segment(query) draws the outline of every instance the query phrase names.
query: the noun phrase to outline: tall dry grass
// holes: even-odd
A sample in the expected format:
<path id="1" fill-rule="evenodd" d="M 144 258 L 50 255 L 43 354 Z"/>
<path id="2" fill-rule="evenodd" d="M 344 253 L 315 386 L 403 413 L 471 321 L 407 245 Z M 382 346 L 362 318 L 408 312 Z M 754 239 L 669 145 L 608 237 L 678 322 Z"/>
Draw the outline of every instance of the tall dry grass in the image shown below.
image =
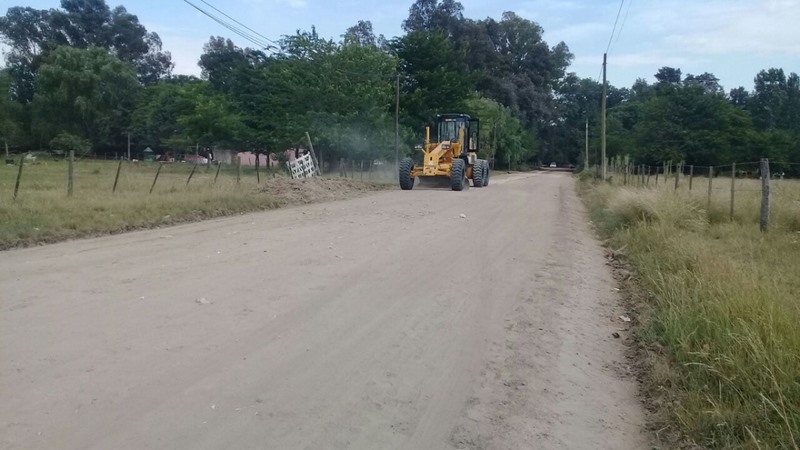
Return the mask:
<path id="1" fill-rule="evenodd" d="M 638 271 L 647 300 L 640 337 L 655 356 L 647 375 L 648 385 L 657 396 L 655 403 L 667 417 L 666 427 L 680 431 L 697 445 L 710 448 L 797 448 L 800 443 L 800 182 L 785 180 L 773 184 L 774 196 L 770 232 L 759 232 L 760 181 L 738 179 L 733 222 L 730 218 L 730 179 L 714 179 L 714 184 L 728 190 L 714 190 L 710 211 L 707 206 L 707 179 L 696 180 L 692 193 L 685 187 L 675 192 L 673 183 L 656 187 L 616 186 L 585 181 L 582 185 L 585 199 L 599 228 Z"/>

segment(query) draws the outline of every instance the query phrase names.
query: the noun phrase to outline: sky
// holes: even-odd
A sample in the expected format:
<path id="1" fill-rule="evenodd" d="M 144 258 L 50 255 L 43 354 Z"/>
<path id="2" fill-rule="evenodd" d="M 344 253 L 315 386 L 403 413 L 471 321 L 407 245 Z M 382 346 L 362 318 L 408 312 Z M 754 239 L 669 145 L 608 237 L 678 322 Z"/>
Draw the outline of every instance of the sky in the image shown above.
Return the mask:
<path id="1" fill-rule="evenodd" d="M 710 72 L 717 76 L 726 91 L 739 86 L 752 90 L 754 77 L 760 70 L 775 67 L 783 68 L 787 72 L 800 72 L 800 0 L 460 0 L 466 17 L 477 19 L 491 17 L 499 20 L 504 11 L 512 11 L 543 26 L 545 40 L 552 46 L 564 40 L 575 57 L 569 70 L 584 78 L 599 79 L 603 54 L 608 49 L 608 80 L 616 87 L 630 87 L 638 77 L 654 82 L 654 75 L 661 66 L 679 67 L 684 74 Z M 338 40 L 347 28 L 362 20 L 371 20 L 375 32 L 390 38 L 402 34 L 402 24 L 414 0 L 205 0 L 189 0 L 204 9 L 210 4 L 272 40 L 315 26 L 320 36 Z M 136 14 L 148 30 L 157 32 L 163 41 L 164 49 L 171 52 L 175 66 L 174 73 L 200 75 L 198 62 L 204 44 L 212 36 L 230 37 L 240 47 L 253 45 L 214 22 L 182 0 L 106 0 L 110 6 L 124 5 L 130 13 Z M 59 7 L 59 0 L 0 0 L 0 13 L 4 14 L 7 7 L 20 5 L 41 9 Z M 618 12 L 617 33 L 611 38 Z"/>

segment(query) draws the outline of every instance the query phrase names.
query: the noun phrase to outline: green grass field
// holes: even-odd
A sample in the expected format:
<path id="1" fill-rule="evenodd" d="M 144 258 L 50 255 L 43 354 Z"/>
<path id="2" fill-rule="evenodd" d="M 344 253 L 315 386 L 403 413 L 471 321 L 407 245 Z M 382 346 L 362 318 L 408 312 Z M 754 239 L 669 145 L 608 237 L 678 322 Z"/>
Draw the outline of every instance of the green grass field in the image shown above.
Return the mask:
<path id="1" fill-rule="evenodd" d="M 75 164 L 74 191 L 71 197 L 67 196 L 68 176 L 68 163 L 63 160 L 38 159 L 36 163 L 24 165 L 17 200 L 12 200 L 18 166 L 0 165 L 0 249 L 57 241 L 71 238 L 139 229 L 279 207 L 279 200 L 258 185 L 255 168 L 243 166 L 238 184 L 236 166 L 222 165 L 217 181 L 217 166 L 197 166 L 189 184 L 186 184 L 193 167 L 188 163 L 164 163 L 152 193 L 149 193 L 160 163 L 123 163 L 116 192 L 112 193 L 118 163 L 114 161 L 77 160 Z M 286 177 L 286 171 L 265 171 L 260 171 L 262 183 L 267 177 Z M 364 173 L 364 179 L 384 177 L 376 172 L 371 177 Z M 362 175 L 357 173 L 353 176 L 358 180 Z"/>
<path id="2" fill-rule="evenodd" d="M 714 179 L 711 208 L 707 210 L 707 178 L 697 178 L 691 193 L 682 179 L 682 188 L 675 192 L 673 183 L 648 187 L 616 186 L 585 180 L 581 183 L 583 196 L 599 230 L 639 275 L 639 286 L 643 299 L 638 336 L 649 352 L 644 386 L 657 410 L 656 421 L 665 434 L 676 431 L 697 446 L 712 448 L 797 448 L 800 443 L 800 255 L 800 181 L 774 181 L 770 232 L 759 232 L 760 180 L 736 180 L 734 220 L 730 221 L 730 178 Z"/>

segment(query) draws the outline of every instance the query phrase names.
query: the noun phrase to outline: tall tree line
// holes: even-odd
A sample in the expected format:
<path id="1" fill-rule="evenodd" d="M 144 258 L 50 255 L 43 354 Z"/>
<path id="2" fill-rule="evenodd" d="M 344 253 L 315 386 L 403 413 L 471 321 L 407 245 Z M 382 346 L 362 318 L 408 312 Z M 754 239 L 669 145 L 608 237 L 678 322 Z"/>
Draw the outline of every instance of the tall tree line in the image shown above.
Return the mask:
<path id="1" fill-rule="evenodd" d="M 403 36 L 390 39 L 375 34 L 369 21 L 359 21 L 336 40 L 321 38 L 313 27 L 282 38 L 277 52 L 237 47 L 227 38 L 211 36 L 200 59 L 202 77 L 172 76 L 170 54 L 162 51 L 158 35 L 147 31 L 134 15 L 121 6 L 112 9 L 102 0 L 61 0 L 61 9 L 39 10 L 27 7 L 11 7 L 0 20 L 0 36 L 10 49 L 0 76 L 1 95 L 0 137 L 15 149 L 44 149 L 70 142 L 88 142 L 92 152 L 121 150 L 128 132 L 138 147 L 149 146 L 163 153 L 191 147 L 243 149 L 275 153 L 298 145 L 305 131 L 311 131 L 326 158 L 386 158 L 394 154 L 395 87 L 400 86 L 401 140 L 404 154 L 422 139 L 424 127 L 437 112 L 466 112 L 483 118 L 485 154 L 520 164 L 532 160 L 538 147 L 538 133 L 550 116 L 554 82 L 567 68 L 570 56 L 564 44 L 553 50 L 542 39 L 540 26 L 508 12 L 501 20 L 472 21 L 464 18 L 459 2 L 420 0 L 411 5 Z"/>
<path id="2" fill-rule="evenodd" d="M 610 102 L 608 113 L 608 142 L 609 156 L 628 155 L 641 164 L 657 165 L 669 161 L 705 166 L 754 161 L 767 156 L 771 161 L 800 163 L 800 77 L 795 73 L 786 74 L 783 69 L 773 68 L 760 71 L 754 78 L 753 91 L 740 87 L 725 92 L 716 76 L 710 73 L 683 75 L 679 68 L 663 67 L 655 75 L 656 82 L 652 85 L 641 79 Z M 779 164 L 777 169 L 798 175 L 797 166 Z M 592 146 L 597 147 L 597 138 Z"/>

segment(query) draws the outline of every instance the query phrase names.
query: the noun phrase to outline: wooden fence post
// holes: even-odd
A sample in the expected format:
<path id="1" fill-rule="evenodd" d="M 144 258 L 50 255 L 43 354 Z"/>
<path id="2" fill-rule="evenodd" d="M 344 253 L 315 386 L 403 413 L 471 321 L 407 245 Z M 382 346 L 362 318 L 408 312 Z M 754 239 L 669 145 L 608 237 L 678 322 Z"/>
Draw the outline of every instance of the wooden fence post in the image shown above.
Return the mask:
<path id="1" fill-rule="evenodd" d="M 21 176 L 23 170 L 24 160 L 24 155 L 21 154 L 20 157 L 18 173 L 16 179 L 14 192 L 13 197 L 14 200 L 16 200 L 20 184 Z"/>
<path id="2" fill-rule="evenodd" d="M 677 191 L 679 184 L 679 177 L 681 172 L 679 164 L 677 167 L 676 165 L 675 176 L 675 184 L 674 188 L 676 192 Z"/>
<path id="3" fill-rule="evenodd" d="M 68 173 L 68 196 L 72 197 L 74 189 L 74 150 L 69 150 Z"/>
<path id="4" fill-rule="evenodd" d="M 122 160 L 120 160 L 118 165 L 118 169 L 116 172 L 116 174 L 112 190 L 112 193 L 115 193 L 117 187 L 120 174 L 122 165 Z"/>
<path id="5" fill-rule="evenodd" d="M 322 161 L 322 149 L 320 152 L 320 159 L 318 160 L 311 140 L 309 132 L 305 132 L 306 136 L 313 161 L 316 167 L 316 175 L 322 176 L 323 172 Z"/>
<path id="6" fill-rule="evenodd" d="M 770 168 L 768 159 L 762 157 L 761 162 L 762 193 L 760 223 L 760 230 L 765 233 L 768 229 L 770 210 Z"/>
<path id="7" fill-rule="evenodd" d="M 255 167 L 256 174 L 257 178 L 257 184 L 260 185 L 260 156 L 258 152 L 256 152 Z"/>
<path id="8" fill-rule="evenodd" d="M 672 167 L 672 162 L 671 160 L 666 163 L 664 173 L 664 179 L 666 185 L 668 182 L 669 175 L 671 175 Z"/>
<path id="9" fill-rule="evenodd" d="M 236 163 L 237 167 L 237 185 L 240 184 L 241 176 L 241 156 L 239 155 L 237 155 Z"/>
<path id="10" fill-rule="evenodd" d="M 165 163 L 161 162 L 158 167 L 157 172 L 154 178 L 154 180 L 151 186 L 149 193 L 152 194 L 153 191 L 160 174 L 160 172 L 162 169 Z"/>
<path id="11" fill-rule="evenodd" d="M 197 167 L 197 163 L 195 162 L 190 173 L 186 183 L 186 186 L 188 186 L 195 172 Z"/>
<path id="12" fill-rule="evenodd" d="M 712 198 L 712 185 L 714 174 L 714 170 L 713 166 L 709 166 L 708 179 L 709 177 L 708 186 L 707 212 L 708 213 L 710 219 L 711 202 Z"/>
<path id="13" fill-rule="evenodd" d="M 217 161 L 217 169 L 214 180 L 214 184 L 216 184 L 221 168 L 222 164 L 220 161 Z"/>
<path id="14" fill-rule="evenodd" d="M 690 165 L 689 184 L 689 190 L 691 193 L 692 189 L 693 183 L 693 178 L 694 166 L 692 165 Z"/>
<path id="15" fill-rule="evenodd" d="M 658 181 L 660 169 L 657 165 L 656 167 L 655 182 L 656 187 L 657 185 L 658 187 Z"/>
<path id="16" fill-rule="evenodd" d="M 731 184 L 731 189 L 730 212 L 730 220 L 733 221 L 734 219 L 734 207 L 735 191 L 736 169 L 736 163 L 732 163 Z"/>

